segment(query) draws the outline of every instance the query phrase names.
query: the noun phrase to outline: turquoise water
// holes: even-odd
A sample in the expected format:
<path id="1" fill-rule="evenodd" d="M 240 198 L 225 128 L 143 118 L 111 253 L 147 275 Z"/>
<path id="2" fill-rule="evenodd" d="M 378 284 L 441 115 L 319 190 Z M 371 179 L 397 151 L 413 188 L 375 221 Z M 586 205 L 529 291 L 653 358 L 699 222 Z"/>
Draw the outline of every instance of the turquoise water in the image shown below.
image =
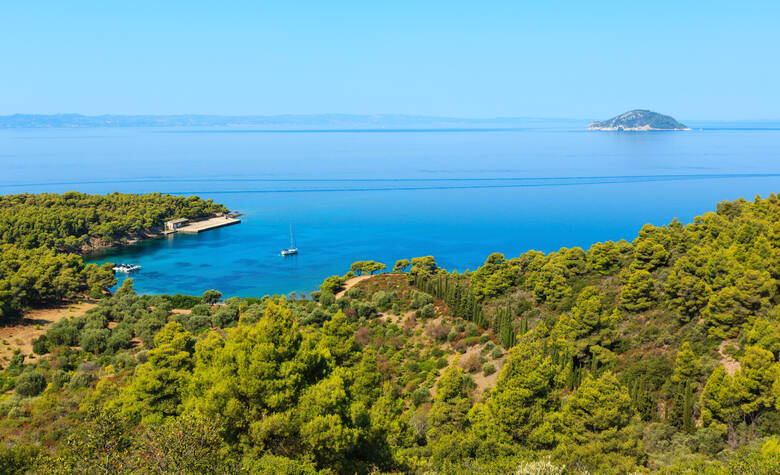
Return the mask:
<path id="1" fill-rule="evenodd" d="M 531 249 L 550 251 L 565 245 L 587 247 L 600 240 L 632 239 L 644 223 L 665 224 L 675 217 L 685 222 L 715 207 L 717 201 L 780 191 L 780 132 L 777 127 L 732 128 L 720 126 L 679 133 L 599 133 L 582 131 L 581 124 L 562 123 L 507 130 L 389 131 L 269 131 L 209 129 L 25 129 L 0 131 L 0 193 L 79 190 L 93 193 L 158 191 L 211 198 L 245 214 L 242 224 L 200 234 L 150 241 L 96 258 L 96 262 L 128 262 L 144 266 L 134 277 L 138 291 L 153 293 L 198 293 L 213 287 L 228 295 L 257 296 L 266 294 L 313 291 L 325 276 L 345 273 L 354 260 L 373 259 L 392 265 L 396 259 L 431 254 L 447 269 L 476 269 L 492 251 L 514 256 Z M 278 252 L 288 245 L 288 225 L 293 224 L 300 254 L 282 259 Z"/>

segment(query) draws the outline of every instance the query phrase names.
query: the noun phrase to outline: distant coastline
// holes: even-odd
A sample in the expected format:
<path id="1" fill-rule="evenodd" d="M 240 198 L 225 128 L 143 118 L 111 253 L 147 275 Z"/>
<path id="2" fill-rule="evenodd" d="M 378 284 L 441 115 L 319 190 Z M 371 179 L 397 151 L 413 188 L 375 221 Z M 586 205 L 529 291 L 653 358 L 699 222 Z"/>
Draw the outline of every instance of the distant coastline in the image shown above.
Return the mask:
<path id="1" fill-rule="evenodd" d="M 385 114 L 368 115 L 354 114 L 259 115 L 235 116 L 190 114 L 168 115 L 121 115 L 43 114 L 13 114 L 0 117 L 0 129 L 29 128 L 110 128 L 145 127 L 254 127 L 272 130 L 277 129 L 311 128 L 324 130 L 337 129 L 363 128 L 381 130 L 387 128 L 486 128 L 517 127 L 523 124 L 541 124 L 566 121 L 574 124 L 583 121 L 574 119 L 558 118 L 505 117 L 485 118 L 467 118 Z"/>
<path id="2" fill-rule="evenodd" d="M 364 132 L 376 133 L 447 132 L 498 132 L 521 131 L 530 128 L 569 128 L 577 130 L 589 123 L 589 119 L 558 117 L 514 117 L 470 118 L 393 114 L 328 114 L 248 115 L 244 116 L 195 114 L 157 115 L 130 115 L 112 114 L 94 115 L 72 114 L 12 114 L 0 116 L 0 130 L 29 129 L 90 129 L 145 128 L 178 130 L 210 128 L 213 132 L 243 133 L 317 133 Z M 780 128 L 780 119 L 766 119 L 716 120 L 712 119 L 694 120 L 688 122 L 695 128 L 773 129 Z M 626 131 L 666 130 L 658 127 L 643 128 L 637 127 L 622 127 Z M 600 130 L 618 130 L 604 127 Z"/>

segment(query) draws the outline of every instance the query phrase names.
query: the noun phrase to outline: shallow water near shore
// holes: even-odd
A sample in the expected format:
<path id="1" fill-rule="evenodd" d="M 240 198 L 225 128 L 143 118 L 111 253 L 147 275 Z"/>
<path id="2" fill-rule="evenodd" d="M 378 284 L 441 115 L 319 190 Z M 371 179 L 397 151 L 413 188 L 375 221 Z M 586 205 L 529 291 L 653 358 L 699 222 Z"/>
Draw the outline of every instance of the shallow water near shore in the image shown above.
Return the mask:
<path id="1" fill-rule="evenodd" d="M 97 262 L 127 262 L 144 266 L 134 277 L 137 290 L 148 293 L 200 293 L 212 287 L 231 297 L 313 291 L 326 276 L 345 273 L 354 260 L 373 259 L 392 265 L 397 259 L 432 254 L 445 269 L 476 269 L 492 251 L 514 256 L 531 249 L 550 251 L 565 246 L 587 247 L 600 240 L 632 239 L 644 223 L 663 225 L 675 217 L 684 222 L 713 209 L 718 201 L 780 191 L 780 128 L 769 124 L 748 128 L 724 125 L 685 132 L 653 133 L 591 133 L 569 123 L 549 123 L 514 129 L 429 131 L 268 131 L 217 129 L 21 129 L 0 131 L 0 193 L 83 191 L 92 193 L 127 192 L 162 192 L 211 198 L 245 214 L 241 224 L 193 235 L 181 235 L 149 241 L 90 257 Z M 289 244 L 288 227 L 292 223 L 300 254 L 283 258 L 278 253 Z"/>

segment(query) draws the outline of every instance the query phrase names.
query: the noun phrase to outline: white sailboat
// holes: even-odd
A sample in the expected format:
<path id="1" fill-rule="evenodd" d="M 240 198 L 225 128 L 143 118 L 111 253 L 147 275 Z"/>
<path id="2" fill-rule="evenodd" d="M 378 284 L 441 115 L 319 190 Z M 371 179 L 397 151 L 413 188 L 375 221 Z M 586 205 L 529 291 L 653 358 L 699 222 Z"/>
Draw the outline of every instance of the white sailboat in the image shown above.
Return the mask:
<path id="1" fill-rule="evenodd" d="M 298 250 L 294 240 L 292 229 L 292 227 L 290 224 L 290 247 L 281 251 L 281 256 L 286 256 L 293 255 L 298 253 Z"/>

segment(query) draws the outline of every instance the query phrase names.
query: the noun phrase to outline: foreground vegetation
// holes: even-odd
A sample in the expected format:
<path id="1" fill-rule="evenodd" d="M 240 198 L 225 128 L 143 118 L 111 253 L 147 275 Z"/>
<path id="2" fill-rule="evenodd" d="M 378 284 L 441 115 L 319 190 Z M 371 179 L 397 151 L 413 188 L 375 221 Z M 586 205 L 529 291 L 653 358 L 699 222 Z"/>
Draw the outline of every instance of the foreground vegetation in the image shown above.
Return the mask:
<path id="1" fill-rule="evenodd" d="M 0 325 L 17 318 L 24 309 L 53 303 L 85 294 L 98 298 L 116 283 L 110 265 L 99 267 L 93 264 L 85 266 L 80 254 L 94 248 L 123 242 L 132 237 L 143 237 L 150 233 L 159 232 L 165 220 L 181 217 L 193 219 L 227 211 L 223 206 L 195 197 L 180 197 L 156 193 L 143 195 L 114 193 L 109 195 L 92 195 L 70 192 L 63 194 L 25 194 L 0 196 Z"/>
<path id="2" fill-rule="evenodd" d="M 511 259 L 493 253 L 479 270 L 462 274 L 441 270 L 431 256 L 398 261 L 391 272 L 363 278 L 344 292 L 344 284 L 354 275 L 383 271 L 385 265 L 361 260 L 347 275 L 328 277 L 310 300 L 279 296 L 223 300 L 216 290 L 199 296 L 137 296 L 130 281 L 83 316 L 58 322 L 34 343 L 34 355 L 16 354 L 0 375 L 4 392 L 0 399 L 0 464 L 12 473 L 169 473 L 581 473 L 777 473 L 780 456 L 780 293 L 780 200 L 774 194 L 765 200 L 726 202 L 687 225 L 675 221 L 664 227 L 645 226 L 633 242 L 607 242 L 545 254 L 533 251 Z"/>

